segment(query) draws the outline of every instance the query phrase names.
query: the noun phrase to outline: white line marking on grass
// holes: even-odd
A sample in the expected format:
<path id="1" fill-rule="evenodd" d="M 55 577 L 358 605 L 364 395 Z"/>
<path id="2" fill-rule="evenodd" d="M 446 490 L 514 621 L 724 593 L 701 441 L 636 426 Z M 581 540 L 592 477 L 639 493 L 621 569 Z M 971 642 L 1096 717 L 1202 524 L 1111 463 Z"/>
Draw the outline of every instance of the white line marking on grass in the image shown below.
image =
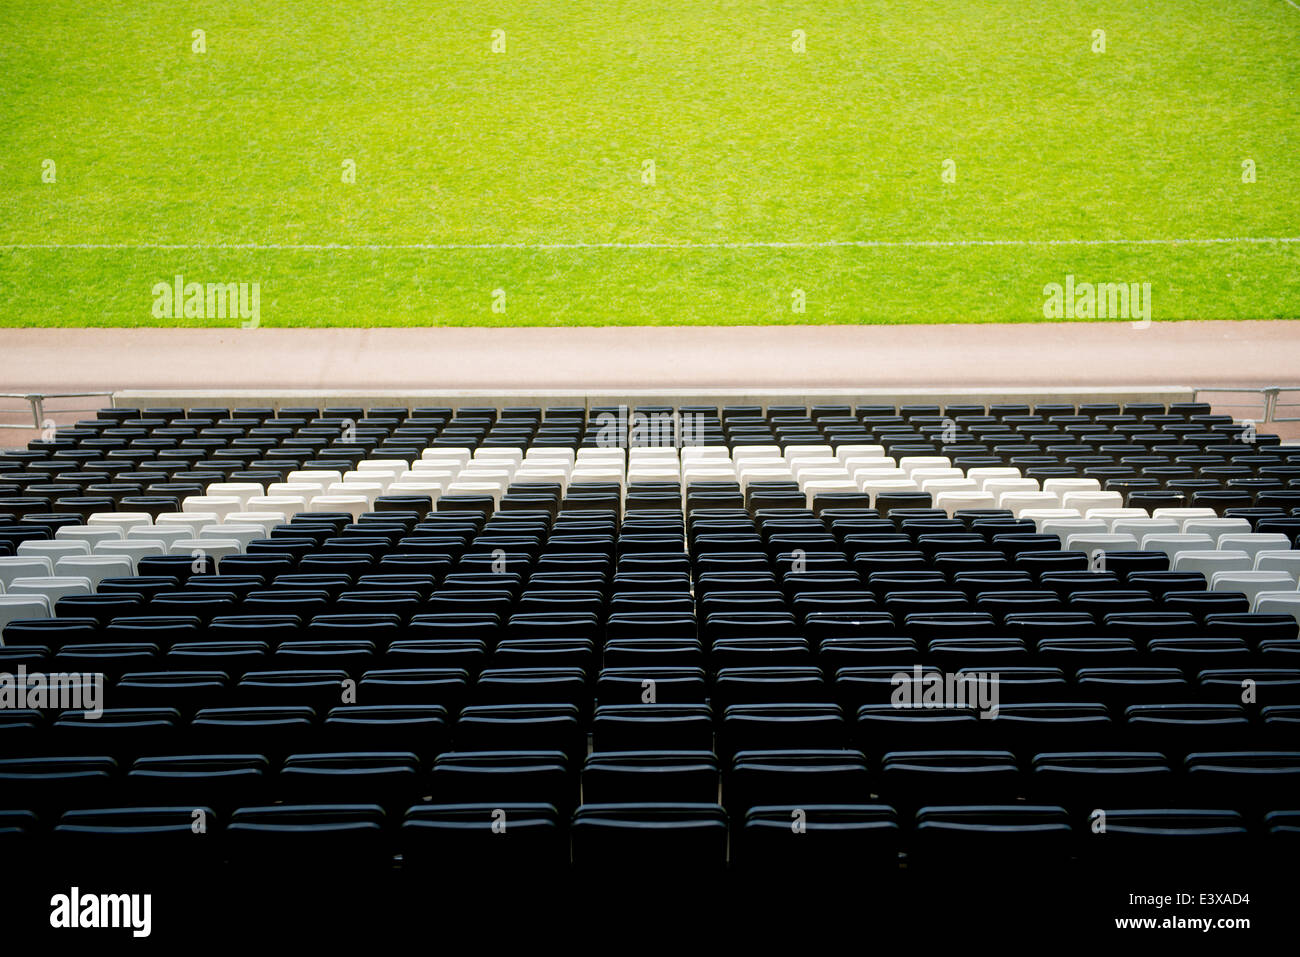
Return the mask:
<path id="1" fill-rule="evenodd" d="M 1286 0 L 1284 1 L 1296 9 L 1300 11 L 1300 6 L 1292 0 Z"/>
<path id="2" fill-rule="evenodd" d="M 634 242 L 478 243 L 155 243 L 20 243 L 0 244 L 2 250 L 101 250 L 124 251 L 175 250 L 256 251 L 512 251 L 591 250 L 720 250 L 774 249 L 865 248 L 1043 247 L 1219 245 L 1240 244 L 1300 244 L 1300 237 L 1217 237 L 1210 238 L 1096 239 L 1070 239 L 908 240 L 754 241 L 726 242 Z"/>

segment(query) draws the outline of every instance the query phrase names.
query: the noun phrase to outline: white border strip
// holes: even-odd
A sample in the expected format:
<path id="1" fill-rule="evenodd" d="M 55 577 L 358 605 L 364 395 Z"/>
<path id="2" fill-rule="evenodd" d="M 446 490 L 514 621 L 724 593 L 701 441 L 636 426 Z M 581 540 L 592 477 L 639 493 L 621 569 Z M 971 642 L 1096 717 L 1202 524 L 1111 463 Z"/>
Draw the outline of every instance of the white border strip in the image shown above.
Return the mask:
<path id="1" fill-rule="evenodd" d="M 0 244 L 0 250 L 102 250 L 125 251 L 170 250 L 293 251 L 445 251 L 478 250 L 486 251 L 617 250 L 735 250 L 758 249 L 1024 247 L 1155 246 L 1255 244 L 1300 244 L 1300 237 L 1216 237 L 1209 238 L 1099 239 L 1074 239 L 904 240 L 757 241 L 741 242 L 668 242 L 444 243 L 337 243 L 321 244 L 299 243 L 24 243 Z"/>

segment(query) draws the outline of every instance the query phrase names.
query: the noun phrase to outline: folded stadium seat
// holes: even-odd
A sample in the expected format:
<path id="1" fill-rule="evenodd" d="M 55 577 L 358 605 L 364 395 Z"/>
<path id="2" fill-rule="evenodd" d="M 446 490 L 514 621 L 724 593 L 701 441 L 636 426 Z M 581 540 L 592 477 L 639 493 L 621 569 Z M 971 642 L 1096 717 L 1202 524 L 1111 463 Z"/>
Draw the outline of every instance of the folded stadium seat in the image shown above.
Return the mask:
<path id="1" fill-rule="evenodd" d="M 105 683 L 112 683 L 126 673 L 135 670 L 151 670 L 161 666 L 160 651 L 157 645 L 145 642 L 93 642 L 66 645 L 56 651 L 50 661 L 51 667 L 61 671 L 70 672 L 80 676 L 83 683 L 96 674 L 103 674 Z"/>
<path id="2" fill-rule="evenodd" d="M 7 591 L 11 588 L 14 581 L 24 578 L 41 578 L 53 575 L 55 557 L 50 555 L 28 555 L 15 556 L 0 556 L 0 586 Z"/>
<path id="3" fill-rule="evenodd" d="M 716 759 L 710 751 L 679 751 L 636 750 L 615 752 L 596 751 L 587 756 L 581 772 L 583 802 L 609 804 L 657 802 L 710 803 L 716 801 L 719 785 L 719 773 Z"/>
<path id="4" fill-rule="evenodd" d="M 101 641 L 102 633 L 98 621 L 88 617 L 15 619 L 3 627 L 3 646 L 21 646 L 28 645 L 43 646 L 56 650 L 67 644 L 83 644 Z"/>
<path id="5" fill-rule="evenodd" d="M 52 831 L 50 848 L 68 866 L 76 868 L 79 874 L 120 877 L 125 874 L 144 877 L 164 867 L 172 879 L 196 878 L 219 865 L 222 857 L 219 824 L 213 808 L 201 805 L 79 809 L 65 811 Z"/>
<path id="6" fill-rule="evenodd" d="M 273 784 L 276 793 L 288 803 L 308 799 L 338 803 L 366 800 L 380 805 L 392 813 L 400 813 L 419 800 L 423 787 L 419 758 L 413 752 L 393 751 L 366 751 L 359 752 L 304 753 L 288 755 Z"/>
<path id="7" fill-rule="evenodd" d="M 530 801 L 548 804 L 560 809 L 569 809 L 576 803 L 576 781 L 562 752 L 550 751 L 489 751 L 477 752 L 451 751 L 438 755 L 433 764 L 430 786 L 433 799 L 440 803 L 505 803 Z"/>
<path id="8" fill-rule="evenodd" d="M 391 866 L 393 852 L 387 832 L 387 818 L 378 804 L 353 804 L 272 805 L 237 808 L 231 815 L 223 835 L 231 866 L 240 874 L 259 879 L 269 879 L 286 874 L 307 876 L 326 868 L 355 876 L 373 874 Z"/>
<path id="9" fill-rule="evenodd" d="M 1198 697 L 1202 700 L 1227 703 L 1241 703 L 1247 697 L 1246 692 L 1248 688 L 1255 703 L 1276 704 L 1300 704 L 1300 668 L 1284 668 L 1255 667 L 1256 668 L 1207 669 L 1196 674 Z"/>
<path id="10" fill-rule="evenodd" d="M 207 805 L 222 815 L 247 802 L 264 800 L 270 795 L 267 789 L 268 759 L 261 754 L 213 754 L 185 755 L 142 756 L 134 761 L 122 784 L 122 798 L 133 806 L 174 805 L 193 808 Z"/>
<path id="11" fill-rule="evenodd" d="M 1178 782 L 1165 755 L 1155 752 L 1138 752 L 1074 751 L 1070 752 L 1041 752 L 1034 755 L 1028 782 L 1028 796 L 1030 800 L 1053 803 L 1068 808 L 1075 820 L 1083 820 L 1097 807 L 1153 806 L 1172 799 Z"/>
<path id="12" fill-rule="evenodd" d="M 63 527 L 56 532 L 54 540 L 60 542 L 82 542 L 93 548 L 94 544 L 106 541 L 116 541 L 123 540 L 123 532 L 115 527 L 76 525 Z M 145 531 L 153 530 L 150 525 Z M 2 568 L 4 562 L 0 562 Z"/>
<path id="13" fill-rule="evenodd" d="M 1211 590 L 1233 592 L 1244 594 L 1252 603 L 1253 607 L 1256 596 L 1262 593 L 1295 591 L 1295 581 L 1290 574 L 1284 571 L 1226 570 L 1218 570 L 1208 574 Z"/>
<path id="14" fill-rule="evenodd" d="M 398 839 L 403 865 L 419 874 L 435 873 L 449 879 L 462 879 L 466 875 L 498 875 L 504 872 L 552 874 L 569 863 L 568 841 L 556 807 L 547 803 L 451 803 L 418 804 L 409 808 L 400 828 Z"/>
<path id="15" fill-rule="evenodd" d="M 856 731 L 857 747 L 870 757 L 881 757 L 888 750 L 937 750 L 969 748 L 975 746 L 980 729 L 976 712 L 970 708 L 936 707 L 898 707 L 892 704 L 865 704 L 858 709 Z"/>
<path id="16" fill-rule="evenodd" d="M 398 639 L 390 643 L 383 658 L 383 663 L 393 668 L 442 668 L 463 669 L 471 677 L 476 676 L 486 662 L 487 656 L 487 642 L 479 638 L 435 638 Z"/>
<path id="17" fill-rule="evenodd" d="M 1237 810 L 1254 814 L 1263 814 L 1270 810 L 1293 802 L 1297 784 L 1300 780 L 1300 750 L 1276 751 L 1193 752 L 1186 756 L 1185 786 L 1190 799 L 1220 806 L 1230 805 Z"/>
<path id="18" fill-rule="evenodd" d="M 416 753 L 425 763 L 430 763 L 435 755 L 447 749 L 448 711 L 443 705 L 427 703 L 408 704 L 357 704 L 334 707 L 328 711 L 320 729 L 320 740 L 323 748 L 345 751 L 361 751 L 395 749 Z"/>
<path id="19" fill-rule="evenodd" d="M 819 876 L 829 868 L 834 873 L 850 867 L 860 876 L 889 877 L 897 868 L 901 834 L 894 809 L 886 805 L 870 804 L 815 804 L 808 802 L 798 806 L 778 805 L 754 806 L 745 813 L 743 825 L 734 838 L 733 860 L 747 871 L 765 871 L 779 869 L 783 873 L 803 873 Z"/>
<path id="20" fill-rule="evenodd" d="M 51 562 L 57 562 L 60 558 L 74 556 L 86 556 L 90 554 L 91 548 L 89 543 L 79 540 L 66 538 L 64 539 L 36 539 L 20 542 L 13 557 L 22 558 L 45 557 Z M 8 572 L 0 571 L 0 575 L 6 575 L 5 581 L 19 576 Z M 49 573 L 49 566 L 40 568 L 41 575 Z M 0 560 L 0 569 L 5 569 L 6 563 Z"/>
<path id="21" fill-rule="evenodd" d="M 34 811 L 38 819 L 44 821 L 55 820 L 63 811 L 88 803 L 93 804 L 112 797 L 120 766 L 111 756 L 93 756 L 0 757 L 0 783 L 7 803 Z"/>
<path id="22" fill-rule="evenodd" d="M 576 705 L 559 703 L 539 704 L 522 704 L 471 705 L 464 708 L 452 728 L 452 738 L 458 750 L 551 750 L 563 752 L 571 763 L 585 752 L 586 736 L 579 722 L 579 709 Z"/>
<path id="23" fill-rule="evenodd" d="M 951 861 L 978 858 L 985 862 L 985 873 L 1016 874 L 1031 866 L 1039 880 L 1057 873 L 1065 866 L 1071 851 L 1073 834 L 1067 811 L 1058 805 L 1005 804 L 1001 805 L 934 805 L 918 809 L 909 847 L 909 869 L 915 868 L 919 876 L 940 879 L 951 874 Z"/>
<path id="24" fill-rule="evenodd" d="M 1206 616 L 1205 625 L 1207 636 L 1239 636 L 1246 638 L 1249 643 L 1254 644 L 1266 639 L 1294 639 L 1300 636 L 1300 626 L 1292 616 L 1283 614 L 1269 614 L 1257 612 L 1245 614 L 1211 614 Z"/>
<path id="25" fill-rule="evenodd" d="M 1290 550 L 1291 543 L 1287 536 L 1277 533 L 1266 534 L 1250 532 L 1251 533 L 1231 533 L 1220 536 L 1215 544 L 1218 549 L 1244 552 L 1254 559 L 1262 552 L 1273 550 Z"/>
<path id="26" fill-rule="evenodd" d="M 189 726 L 187 738 L 195 747 L 214 752 L 227 751 L 265 755 L 272 760 L 277 760 L 290 753 L 307 750 L 313 746 L 316 732 L 315 712 L 309 706 L 285 706 L 206 708 L 199 711 Z"/>
<path id="27" fill-rule="evenodd" d="M 1075 748 L 1113 746 L 1117 731 L 1105 706 L 1097 703 L 1051 702 L 1001 704 L 995 719 L 982 722 L 976 733 L 985 744 L 1024 754 L 1037 753 L 1052 747 Z"/>
<path id="28" fill-rule="evenodd" d="M 765 703 L 729 705 L 723 712 L 718 729 L 718 752 L 720 756 L 728 756 L 742 750 L 776 750 L 794 748 L 838 748 L 847 745 L 848 730 L 839 706 L 835 704 Z"/>
<path id="29" fill-rule="evenodd" d="M 725 867 L 727 851 L 727 816 L 717 803 L 682 804 L 627 803 L 623 804 L 582 804 L 574 814 L 571 826 L 574 864 L 595 875 L 612 869 L 625 874 L 628 861 L 636 861 L 636 874 L 644 877 L 666 877 L 674 874 L 690 879 L 702 872 L 714 873 Z"/>
<path id="30" fill-rule="evenodd" d="M 1136 704 L 1125 708 L 1126 727 L 1123 732 L 1127 740 L 1138 746 L 1168 754 L 1188 753 L 1199 748 L 1226 749 L 1249 741 L 1250 721 L 1244 708 L 1239 704 L 1172 704 Z"/>
<path id="31" fill-rule="evenodd" d="M 412 668 L 367 670 L 361 674 L 357 687 L 357 701 L 369 704 L 439 704 L 450 713 L 455 713 L 467 699 L 469 691 L 469 672 L 463 668 L 446 667 L 442 668 Z"/>
<path id="32" fill-rule="evenodd" d="M 123 674 L 112 689 L 112 700 L 128 708 L 173 707 L 187 720 L 204 707 L 218 707 L 228 703 L 229 677 L 223 672 L 199 672 L 167 671 L 153 672 L 134 671 Z"/>
<path id="33" fill-rule="evenodd" d="M 1218 880 L 1236 881 L 1245 876 L 1244 869 L 1250 866 L 1248 848 L 1249 833 L 1243 816 L 1234 810 L 1187 808 L 1132 808 L 1128 806 L 1113 808 L 1101 805 L 1105 815 L 1103 832 L 1098 819 L 1079 843 L 1082 864 L 1097 874 L 1115 874 L 1118 868 L 1131 875 L 1146 877 L 1157 874 L 1185 880 L 1190 874 L 1202 877 L 1214 874 Z"/>
<path id="34" fill-rule="evenodd" d="M 136 757 L 152 754 L 165 754 L 173 750 L 178 736 L 181 715 L 176 708 L 105 708 L 97 718 L 84 711 L 63 711 L 50 725 L 49 745 L 53 753 L 66 755 L 93 754 L 111 755 L 121 764 L 127 764 Z"/>
<path id="35" fill-rule="evenodd" d="M 132 528 L 151 525 L 153 520 L 147 512 L 96 512 L 88 516 L 85 524 L 93 527 L 117 530 L 121 535 Z"/>
<path id="36" fill-rule="evenodd" d="M 724 802 L 732 814 L 740 815 L 757 805 L 794 805 L 862 802 L 870 795 L 871 783 L 865 757 L 858 751 L 805 749 L 801 750 L 750 750 L 737 752 L 724 782 Z"/>

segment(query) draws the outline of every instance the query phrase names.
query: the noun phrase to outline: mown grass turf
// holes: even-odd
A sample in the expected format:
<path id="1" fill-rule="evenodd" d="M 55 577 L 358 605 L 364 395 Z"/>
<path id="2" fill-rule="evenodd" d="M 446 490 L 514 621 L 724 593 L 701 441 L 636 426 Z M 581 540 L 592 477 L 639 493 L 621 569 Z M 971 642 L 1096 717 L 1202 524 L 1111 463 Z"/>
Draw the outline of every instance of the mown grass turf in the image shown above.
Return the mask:
<path id="1" fill-rule="evenodd" d="M 176 2 L 172 0 L 6 0 L 0 17 L 0 325 L 219 325 L 234 320 L 154 318 L 152 286 L 182 273 L 189 281 L 260 283 L 262 325 L 569 324 L 1040 321 L 1047 282 L 1150 282 L 1153 319 L 1300 317 L 1300 243 L 721 248 L 697 244 L 849 241 L 1148 240 L 1300 236 L 1300 12 L 1281 0 L 1108 2 L 1089 0 L 923 0 L 867 5 L 831 0 L 677 0 L 663 5 L 614 0 L 468 0 L 429 7 L 390 0 Z M 366 248 L 432 244 L 541 245 L 553 243 L 696 243 L 692 248 Z M 224 248 L 246 244 L 287 247 L 343 244 L 347 249 Z M 207 53 L 191 52 L 193 29 L 206 30 Z M 791 51 L 792 30 L 807 31 L 807 53 Z M 343 160 L 356 160 L 356 184 L 342 183 Z M 491 52 L 493 29 L 506 30 L 506 52 Z M 42 183 L 42 160 L 55 160 L 56 182 Z M 1257 182 L 1242 183 L 1242 160 L 1256 163 Z M 643 160 L 655 160 L 655 185 L 642 183 Z M 1106 30 L 1106 52 L 1093 53 L 1093 30 Z M 805 290 L 806 312 L 792 311 L 792 290 Z M 943 160 L 956 162 L 956 183 L 941 180 Z M 491 311 L 495 289 L 505 289 L 505 313 Z"/>

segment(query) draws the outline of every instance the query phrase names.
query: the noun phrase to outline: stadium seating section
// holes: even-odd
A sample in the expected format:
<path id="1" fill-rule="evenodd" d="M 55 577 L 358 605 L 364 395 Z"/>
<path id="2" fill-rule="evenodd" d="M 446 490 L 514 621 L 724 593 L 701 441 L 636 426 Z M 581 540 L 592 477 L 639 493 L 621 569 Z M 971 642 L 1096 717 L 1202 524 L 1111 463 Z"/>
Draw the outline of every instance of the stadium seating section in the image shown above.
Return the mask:
<path id="1" fill-rule="evenodd" d="M 64 860 L 91 862 L 126 847 L 133 862 L 242 872 L 346 865 L 357 873 L 454 873 L 482 867 L 594 873 L 637 859 L 702 873 L 845 865 L 860 873 L 945 873 L 972 854 L 1036 872 L 1118 866 L 1153 852 L 1172 862 L 1294 853 L 1300 828 L 1300 451 L 1199 405 L 721 407 L 591 408 L 114 408 L 0 458 L 0 672 L 103 674 L 103 712 L 0 709 L 0 847 L 55 847 Z M 970 706 L 898 708 L 894 675 L 997 673 L 1000 706 L 992 721 Z M 663 444 L 638 444 L 636 422 L 669 423 Z"/>

